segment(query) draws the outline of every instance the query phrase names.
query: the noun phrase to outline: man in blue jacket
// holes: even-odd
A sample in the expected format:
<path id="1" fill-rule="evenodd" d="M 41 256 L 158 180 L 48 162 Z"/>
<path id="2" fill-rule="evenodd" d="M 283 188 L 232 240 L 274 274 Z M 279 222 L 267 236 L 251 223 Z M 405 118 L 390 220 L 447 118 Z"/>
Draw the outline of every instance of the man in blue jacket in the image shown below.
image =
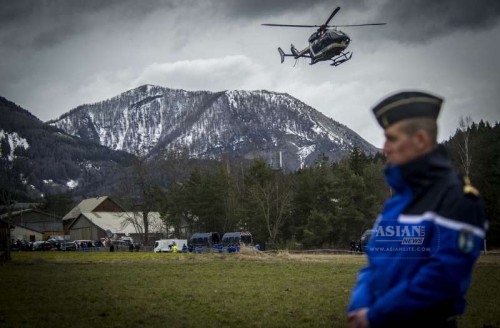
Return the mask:
<path id="1" fill-rule="evenodd" d="M 387 165 L 384 172 L 388 184 L 392 187 L 393 195 L 386 202 L 374 226 L 374 231 L 366 249 L 369 264 L 359 272 L 357 281 L 352 291 L 348 312 L 349 327 L 456 327 L 455 317 L 465 312 L 465 295 L 469 286 L 473 267 L 480 253 L 486 233 L 486 224 L 483 205 L 477 190 L 471 186 L 467 178 L 461 177 L 454 172 L 442 145 L 437 144 L 437 119 L 442 103 L 441 98 L 422 92 L 410 91 L 395 94 L 385 99 L 372 109 L 376 118 L 384 130 L 385 141 L 383 150 L 387 157 Z"/>

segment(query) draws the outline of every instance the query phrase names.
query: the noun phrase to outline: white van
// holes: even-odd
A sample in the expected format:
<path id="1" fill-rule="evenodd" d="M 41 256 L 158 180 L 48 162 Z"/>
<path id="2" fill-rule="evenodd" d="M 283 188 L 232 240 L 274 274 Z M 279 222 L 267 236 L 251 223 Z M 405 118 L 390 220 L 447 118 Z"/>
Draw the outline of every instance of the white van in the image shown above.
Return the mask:
<path id="1" fill-rule="evenodd" d="M 186 239 L 162 239 L 160 240 L 155 241 L 153 251 L 155 252 L 153 253 L 169 252 L 171 251 L 170 247 L 172 246 L 175 241 L 176 246 L 177 245 L 179 252 L 182 252 L 183 247 L 185 244 L 187 248 L 188 243 Z"/>

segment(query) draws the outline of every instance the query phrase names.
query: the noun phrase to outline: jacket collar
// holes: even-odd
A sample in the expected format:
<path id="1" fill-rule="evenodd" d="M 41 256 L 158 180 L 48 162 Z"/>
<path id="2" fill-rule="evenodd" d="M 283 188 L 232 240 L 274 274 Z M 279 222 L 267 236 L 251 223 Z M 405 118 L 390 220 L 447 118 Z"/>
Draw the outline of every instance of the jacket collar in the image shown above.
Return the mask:
<path id="1" fill-rule="evenodd" d="M 384 172 L 386 176 L 387 181 L 397 192 L 407 187 L 411 188 L 414 193 L 427 187 L 452 169 L 451 164 L 447 156 L 444 146 L 439 145 L 431 151 L 411 161 L 401 165 L 393 166 L 387 166 Z"/>

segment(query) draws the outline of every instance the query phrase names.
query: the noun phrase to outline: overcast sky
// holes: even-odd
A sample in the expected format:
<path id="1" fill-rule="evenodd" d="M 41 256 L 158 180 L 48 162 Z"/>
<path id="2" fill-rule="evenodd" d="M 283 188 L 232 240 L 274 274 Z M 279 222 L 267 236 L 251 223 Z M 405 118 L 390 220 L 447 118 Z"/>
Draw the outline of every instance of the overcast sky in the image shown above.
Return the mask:
<path id="1" fill-rule="evenodd" d="M 439 121 L 441 129 L 439 139 L 446 140 L 455 132 L 460 117 L 471 116 L 474 121 L 484 120 L 492 123 L 500 121 L 500 0 L 328 0 L 14 0 L 0 0 L 0 95 L 27 109 L 43 121 L 53 119 L 79 105 L 101 101 L 144 84 L 153 84 L 175 89 L 220 91 L 225 90 L 267 90 L 287 93 L 349 127 L 375 146 L 382 147 L 383 138 L 370 109 L 385 96 L 399 90 L 417 89 L 444 97 L 445 101 Z M 386 22 L 385 26 L 340 28 L 353 39 L 348 49 L 354 53 L 351 60 L 337 67 L 321 62 L 311 66 L 306 59 L 296 60 L 289 58 L 281 65 L 277 46 L 289 52 L 291 42 L 300 50 L 307 45 L 307 39 L 314 29 L 263 27 L 261 23 L 306 24 L 321 25 L 337 5 L 342 8 L 329 24 L 352 24 Z"/>

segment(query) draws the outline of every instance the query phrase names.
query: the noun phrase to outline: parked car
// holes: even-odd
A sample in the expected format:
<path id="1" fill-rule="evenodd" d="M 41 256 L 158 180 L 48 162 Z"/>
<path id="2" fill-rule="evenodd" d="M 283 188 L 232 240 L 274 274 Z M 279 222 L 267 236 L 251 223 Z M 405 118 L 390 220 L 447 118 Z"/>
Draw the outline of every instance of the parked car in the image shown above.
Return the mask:
<path id="1" fill-rule="evenodd" d="M 93 248 L 94 246 L 94 242 L 91 240 L 75 240 L 73 242 L 78 250 L 88 250 Z"/>
<path id="2" fill-rule="evenodd" d="M 18 251 L 31 251 L 32 249 L 32 244 L 25 240 L 17 240 L 15 244 L 11 247 L 11 251 L 14 251 L 14 249 Z"/>
<path id="3" fill-rule="evenodd" d="M 64 242 L 63 244 L 62 242 L 59 249 L 62 251 L 76 251 L 76 244 L 73 242 Z"/>
<path id="4" fill-rule="evenodd" d="M 47 239 L 47 242 L 51 243 L 54 249 L 55 248 L 60 249 L 61 244 L 64 243 L 64 238 L 61 236 L 52 236 Z"/>
<path id="5" fill-rule="evenodd" d="M 362 234 L 360 241 L 360 251 L 365 252 L 369 241 L 373 233 L 373 230 L 371 229 L 367 230 Z"/>
<path id="6" fill-rule="evenodd" d="M 54 246 L 50 243 L 46 241 L 34 241 L 32 245 L 32 250 L 35 251 L 47 251 L 52 249 L 53 247 Z"/>
<path id="7" fill-rule="evenodd" d="M 131 242 L 128 240 L 111 240 L 112 244 L 114 247 L 114 251 L 129 251 L 130 249 Z"/>

